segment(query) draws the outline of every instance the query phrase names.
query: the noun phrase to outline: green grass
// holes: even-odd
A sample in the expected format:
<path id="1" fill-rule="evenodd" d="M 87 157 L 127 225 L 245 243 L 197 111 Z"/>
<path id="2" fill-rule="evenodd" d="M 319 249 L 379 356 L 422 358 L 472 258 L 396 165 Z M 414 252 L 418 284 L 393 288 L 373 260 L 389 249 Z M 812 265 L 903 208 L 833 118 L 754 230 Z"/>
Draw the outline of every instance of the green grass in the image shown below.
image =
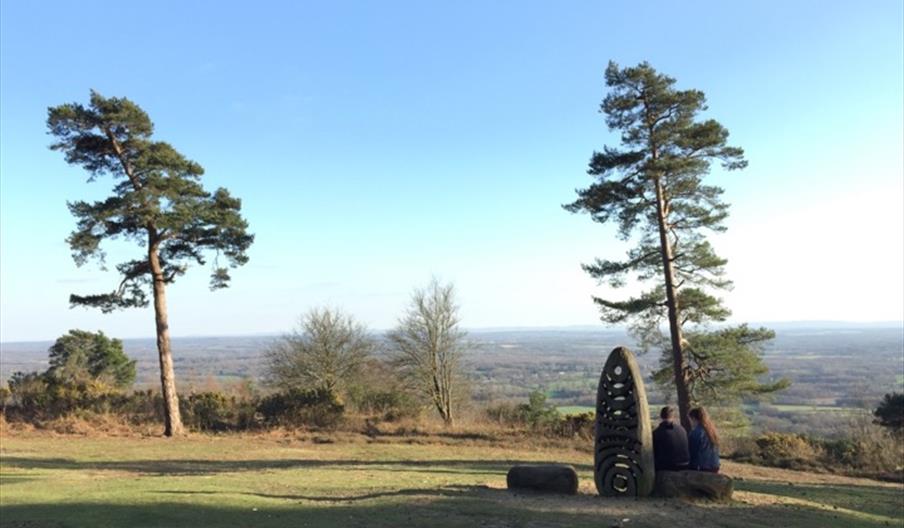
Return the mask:
<path id="1" fill-rule="evenodd" d="M 863 411 L 858 409 L 846 407 L 830 406 L 797 405 L 791 404 L 773 404 L 772 407 L 781 412 L 800 413 L 815 413 L 813 412 L 828 413 L 855 414 Z"/>
<path id="2" fill-rule="evenodd" d="M 815 484 L 790 486 L 786 483 L 771 481 L 743 481 L 736 484 L 736 489 L 774 495 L 781 495 L 792 499 L 826 505 L 834 510 L 839 509 L 855 512 L 862 518 L 873 518 L 879 520 L 901 517 L 904 497 L 900 488 L 891 487 L 883 488 L 872 488 L 839 484 Z"/>
<path id="3" fill-rule="evenodd" d="M 314 443 L 287 436 L 193 436 L 186 439 L 53 437 L 39 433 L 0 438 L 0 527 L 210 526 L 267 528 L 281 526 L 421 526 L 454 527 L 490 526 L 537 527 L 541 526 L 608 527 L 627 518 L 629 527 L 778 526 L 847 527 L 900 526 L 904 516 L 900 505 L 902 488 L 850 479 L 835 487 L 814 483 L 789 485 L 781 479 L 746 478 L 738 483 L 735 503 L 723 504 L 656 499 L 616 500 L 597 497 L 592 482 L 592 454 L 567 448 L 542 448 L 531 443 L 515 448 L 462 435 L 431 444 L 410 443 L 424 439 L 405 437 L 385 439 L 387 443 L 351 438 L 338 443 Z M 582 482 L 579 496 L 570 497 L 512 493 L 504 489 L 506 472 L 515 462 L 569 462 L 577 467 Z M 726 462 L 726 472 L 744 473 L 746 466 Z"/>

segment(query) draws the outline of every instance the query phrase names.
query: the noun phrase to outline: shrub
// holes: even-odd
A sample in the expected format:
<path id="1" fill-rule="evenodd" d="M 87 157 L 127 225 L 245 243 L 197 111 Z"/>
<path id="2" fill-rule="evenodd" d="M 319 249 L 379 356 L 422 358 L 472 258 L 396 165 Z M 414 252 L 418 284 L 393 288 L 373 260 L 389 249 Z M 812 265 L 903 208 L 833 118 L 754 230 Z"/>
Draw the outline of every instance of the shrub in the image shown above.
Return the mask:
<path id="1" fill-rule="evenodd" d="M 50 367 L 45 374 L 68 384 L 76 384 L 88 381 L 95 381 L 121 388 L 128 388 L 133 382 L 136 375 L 136 362 L 125 355 L 121 340 L 108 338 L 101 332 L 94 333 L 81 330 L 70 330 L 69 334 L 59 337 L 49 351 L 49 359 Z"/>
<path id="2" fill-rule="evenodd" d="M 115 409 L 117 414 L 121 415 L 133 423 L 159 423 L 164 420 L 163 411 L 163 400 L 160 394 L 152 390 L 146 390 L 144 391 L 136 391 L 127 395 L 123 395 L 117 404 Z"/>
<path id="3" fill-rule="evenodd" d="M 839 440 L 824 441 L 822 445 L 826 455 L 826 463 L 835 466 L 843 466 L 854 470 L 858 473 L 874 476 L 892 477 L 900 481 L 904 475 L 904 437 L 885 427 L 872 423 L 867 416 L 852 418 L 846 429 L 849 433 L 847 437 Z"/>
<path id="4" fill-rule="evenodd" d="M 422 405 L 409 393 L 399 389 L 391 388 L 375 390 L 360 386 L 356 386 L 349 390 L 349 400 L 357 412 L 367 416 L 390 422 L 419 417 L 422 411 Z"/>
<path id="5" fill-rule="evenodd" d="M 883 399 L 873 413 L 876 418 L 875 423 L 888 428 L 900 434 L 904 434 L 904 393 L 893 392 L 889 394 L 885 394 Z"/>
<path id="6" fill-rule="evenodd" d="M 490 406 L 485 409 L 486 417 L 491 421 L 501 425 L 514 426 L 526 424 L 525 418 L 518 405 L 505 402 Z"/>
<path id="7" fill-rule="evenodd" d="M 235 428 L 236 408 L 236 401 L 234 397 L 228 397 L 220 392 L 202 392 L 198 393 L 192 393 L 180 399 L 180 410 L 184 423 L 190 428 L 202 431 L 223 431 Z"/>
<path id="8" fill-rule="evenodd" d="M 285 391 L 274 393 L 262 399 L 257 407 L 262 416 L 263 421 L 268 425 L 296 426 L 303 425 L 311 425 L 319 427 L 331 427 L 337 425 L 343 417 L 344 407 L 332 391 L 321 389 L 297 389 L 293 388 Z"/>
<path id="9" fill-rule="evenodd" d="M 123 395 L 113 387 L 96 380 L 76 382 L 67 382 L 45 373 L 25 373 L 18 372 L 13 374 L 9 384 L 10 389 L 9 404 L 18 414 L 27 419 L 44 419 L 60 417 L 78 409 L 100 412 L 111 412 Z"/>
<path id="10" fill-rule="evenodd" d="M 535 391 L 530 394 L 528 402 L 522 404 L 502 403 L 488 407 L 484 410 L 486 417 L 491 421 L 505 426 L 526 428 L 536 433 L 554 437 L 578 438 L 592 439 L 594 435 L 595 415 L 591 412 L 564 416 L 554 407 L 547 403 L 545 394 L 539 391 Z"/>
<path id="11" fill-rule="evenodd" d="M 335 309 L 325 308 L 311 310 L 301 320 L 297 329 L 277 340 L 265 353 L 265 376 L 271 386 L 280 389 L 285 389 L 309 386 L 332 391 L 343 390 L 358 377 L 368 359 L 376 349 L 377 344 L 365 326 L 355 321 L 353 317 Z"/>
<path id="12" fill-rule="evenodd" d="M 592 412 L 583 413 L 563 416 L 554 423 L 553 431 L 556 436 L 571 438 L 577 437 L 583 439 L 592 440 L 595 435 L 595 414 Z"/>
<path id="13" fill-rule="evenodd" d="M 517 407 L 524 416 L 527 424 L 536 429 L 553 425 L 559 420 L 561 416 L 557 409 L 548 403 L 545 393 L 538 391 L 534 391 L 529 394 L 529 400 L 527 404 L 522 404 Z"/>
<path id="14" fill-rule="evenodd" d="M 757 437 L 753 445 L 738 446 L 733 455 L 737 460 L 762 465 L 794 469 L 808 469 L 820 468 L 860 475 L 900 479 L 904 476 L 904 440 L 874 424 L 868 423 L 868 418 L 865 423 L 855 420 L 846 428 L 848 435 L 844 438 L 829 440 L 813 438 L 797 434 L 767 433 Z"/>
<path id="15" fill-rule="evenodd" d="M 7 405 L 11 402 L 11 391 L 6 387 L 0 387 L 0 414 L 5 414 Z"/>
<path id="16" fill-rule="evenodd" d="M 820 446 L 803 435 L 776 433 L 768 433 L 756 438 L 757 451 L 755 455 L 761 464 L 771 466 L 786 468 L 805 468 L 817 465 L 822 457 L 822 450 Z"/>
<path id="17" fill-rule="evenodd" d="M 31 417 L 41 414 L 49 407 L 50 397 L 47 390 L 48 384 L 45 376 L 39 373 L 29 373 L 15 372 L 9 380 L 10 402 L 20 414 Z"/>

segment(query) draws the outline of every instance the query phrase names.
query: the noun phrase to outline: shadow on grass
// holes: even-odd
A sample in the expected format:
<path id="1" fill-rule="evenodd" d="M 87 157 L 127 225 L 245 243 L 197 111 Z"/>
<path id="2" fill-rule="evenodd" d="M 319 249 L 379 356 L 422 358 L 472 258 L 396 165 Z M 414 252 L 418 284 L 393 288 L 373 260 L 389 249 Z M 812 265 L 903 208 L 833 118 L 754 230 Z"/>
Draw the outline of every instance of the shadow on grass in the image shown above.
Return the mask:
<path id="1" fill-rule="evenodd" d="M 496 435 L 488 433 L 444 431 L 440 432 L 430 432 L 413 429 L 405 429 L 394 431 L 384 431 L 374 426 L 370 426 L 363 433 L 370 438 L 383 438 L 392 439 L 407 438 L 411 439 L 438 438 L 443 438 L 453 440 L 499 441 L 501 439 Z"/>
<path id="2" fill-rule="evenodd" d="M 0 474 L 0 486 L 36 480 L 36 477 L 23 475 L 8 475 Z"/>
<path id="3" fill-rule="evenodd" d="M 817 484 L 790 484 L 774 481 L 746 481 L 735 481 L 735 489 L 803 500 L 866 513 L 900 519 L 899 525 L 904 526 L 904 487 L 832 484 L 821 485 Z"/>
<path id="4" fill-rule="evenodd" d="M 640 502 L 599 499 L 594 497 L 554 499 L 550 498 L 514 497 L 502 490 L 463 490 L 459 491 L 401 490 L 391 496 L 377 494 L 375 503 L 348 502 L 280 503 L 242 501 L 242 506 L 209 503 L 201 504 L 173 501 L 156 503 L 120 504 L 76 502 L 66 503 L 15 505 L 4 506 L 2 525 L 12 527 L 87 527 L 200 526 L 269 528 L 286 526 L 357 527 L 377 528 L 395 526 L 464 527 L 484 526 L 527 527 L 600 527 L 620 525 L 621 518 L 630 517 L 630 526 L 637 528 L 652 528 L 666 525 L 678 528 L 710 526 L 768 528 L 792 526 L 820 528 L 862 528 L 884 526 L 881 522 L 859 519 L 845 514 L 807 508 L 788 508 L 772 506 L 745 507 L 677 512 L 658 512 Z"/>
<path id="5" fill-rule="evenodd" d="M 241 495 L 268 499 L 336 503 L 347 503 L 393 497 L 459 497 L 465 495 L 476 495 L 480 494 L 485 496 L 503 494 L 511 496 L 516 495 L 505 490 L 494 489 L 486 486 L 446 485 L 441 488 L 422 488 L 402 489 L 353 495 L 320 496 L 299 494 L 275 494 L 248 492 L 207 491 L 166 490 L 155 492 L 162 494 L 185 495 L 219 495 L 230 496 Z"/>
<path id="6" fill-rule="evenodd" d="M 4 456 L 0 462 L 4 468 L 86 471 L 124 471 L 151 475 L 182 476 L 204 475 L 221 473 L 281 469 L 321 468 L 378 471 L 396 471 L 400 470 L 436 473 L 505 475 L 512 465 L 536 463 L 531 461 L 511 460 L 382 460 L 375 461 L 355 460 L 265 459 L 261 460 L 196 460 L 186 459 L 110 461 L 81 461 L 64 458 L 35 458 Z M 592 471 L 592 465 L 575 465 L 578 471 Z"/>

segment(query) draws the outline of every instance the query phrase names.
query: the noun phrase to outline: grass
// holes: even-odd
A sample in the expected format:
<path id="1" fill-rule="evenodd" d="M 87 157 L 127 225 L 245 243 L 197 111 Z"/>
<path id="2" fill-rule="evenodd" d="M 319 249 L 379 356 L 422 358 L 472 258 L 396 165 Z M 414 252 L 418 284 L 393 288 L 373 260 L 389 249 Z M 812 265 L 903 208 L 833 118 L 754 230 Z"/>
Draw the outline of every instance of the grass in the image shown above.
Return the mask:
<path id="1" fill-rule="evenodd" d="M 770 406 L 781 412 L 798 413 L 815 413 L 813 412 L 824 413 L 857 414 L 863 412 L 861 409 L 852 408 L 848 407 L 828 406 L 798 405 L 792 404 L 773 404 Z"/>
<path id="2" fill-rule="evenodd" d="M 566 415 L 573 415 L 587 413 L 595 413 L 595 408 L 591 406 L 561 406 L 556 408 L 561 414 Z"/>
<path id="3" fill-rule="evenodd" d="M 453 527 L 490 526 L 537 527 L 544 526 L 607 527 L 621 523 L 629 527 L 778 526 L 847 527 L 900 526 L 904 520 L 901 486 L 828 475 L 816 475 L 725 463 L 726 472 L 738 477 L 736 501 L 729 504 L 656 499 L 616 500 L 597 497 L 592 482 L 591 453 L 567 447 L 515 446 L 458 435 L 446 438 L 364 437 L 321 438 L 292 435 L 196 435 L 177 440 L 143 437 L 95 437 L 57 436 L 31 432 L 0 437 L 0 525 L 12 527 L 213 526 L 263 528 L 281 526 L 422 526 Z M 577 468 L 582 482 L 579 496 L 569 497 L 522 494 L 505 491 L 505 473 L 515 462 L 569 462 Z"/>

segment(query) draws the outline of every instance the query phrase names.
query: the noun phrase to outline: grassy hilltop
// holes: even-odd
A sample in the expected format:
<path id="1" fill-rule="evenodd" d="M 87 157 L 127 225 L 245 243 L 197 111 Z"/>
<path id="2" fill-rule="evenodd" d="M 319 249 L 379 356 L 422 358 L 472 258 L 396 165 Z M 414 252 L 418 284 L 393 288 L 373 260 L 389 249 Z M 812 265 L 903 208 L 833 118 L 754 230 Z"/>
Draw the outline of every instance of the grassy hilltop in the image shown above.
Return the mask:
<path id="1" fill-rule="evenodd" d="M 904 488 L 899 484 L 725 463 L 725 472 L 736 478 L 735 500 L 730 504 L 655 499 L 617 500 L 597 497 L 592 481 L 591 453 L 568 445 L 507 444 L 471 433 L 376 437 L 357 435 L 327 436 L 281 433 L 262 435 L 197 435 L 175 440 L 152 437 L 89 437 L 6 431 L 0 448 L 0 525 L 5 527 L 222 526 L 234 527 L 321 526 L 541 527 L 545 526 L 642 527 L 763 526 L 861 527 L 900 526 L 904 523 Z M 572 462 L 581 476 L 580 494 L 575 497 L 517 494 L 505 490 L 505 475 L 512 463 L 529 461 Z"/>

